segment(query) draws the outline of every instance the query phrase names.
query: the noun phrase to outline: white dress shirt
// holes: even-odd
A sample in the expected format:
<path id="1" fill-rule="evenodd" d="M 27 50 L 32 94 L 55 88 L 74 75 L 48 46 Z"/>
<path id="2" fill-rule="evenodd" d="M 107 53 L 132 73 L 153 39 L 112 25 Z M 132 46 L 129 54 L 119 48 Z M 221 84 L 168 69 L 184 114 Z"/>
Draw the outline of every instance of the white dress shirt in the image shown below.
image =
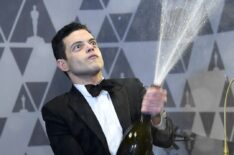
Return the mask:
<path id="1" fill-rule="evenodd" d="M 108 92 L 104 90 L 101 91 L 99 96 L 96 97 L 92 97 L 87 90 L 84 85 L 75 84 L 75 87 L 80 91 L 87 101 L 89 105 L 93 111 L 99 123 L 106 138 L 108 144 L 109 150 L 112 155 L 116 155 L 117 151 L 118 148 L 122 139 L 123 134 L 122 133 L 122 128 L 121 126 L 115 110 L 110 96 Z"/>

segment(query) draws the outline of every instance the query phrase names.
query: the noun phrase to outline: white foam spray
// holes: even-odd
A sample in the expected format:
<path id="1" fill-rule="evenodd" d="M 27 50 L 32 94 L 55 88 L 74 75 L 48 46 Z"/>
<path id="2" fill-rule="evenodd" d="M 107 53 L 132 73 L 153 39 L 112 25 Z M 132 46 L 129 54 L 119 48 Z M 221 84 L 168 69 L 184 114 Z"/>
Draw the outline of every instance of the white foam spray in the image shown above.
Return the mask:
<path id="1" fill-rule="evenodd" d="M 161 0 L 162 9 L 161 11 L 160 32 L 158 50 L 156 57 L 156 64 L 155 69 L 154 84 L 161 85 L 164 80 L 169 72 L 176 63 L 182 56 L 186 49 L 197 35 L 202 26 L 204 25 L 208 18 L 216 8 L 220 2 L 220 0 Z"/>

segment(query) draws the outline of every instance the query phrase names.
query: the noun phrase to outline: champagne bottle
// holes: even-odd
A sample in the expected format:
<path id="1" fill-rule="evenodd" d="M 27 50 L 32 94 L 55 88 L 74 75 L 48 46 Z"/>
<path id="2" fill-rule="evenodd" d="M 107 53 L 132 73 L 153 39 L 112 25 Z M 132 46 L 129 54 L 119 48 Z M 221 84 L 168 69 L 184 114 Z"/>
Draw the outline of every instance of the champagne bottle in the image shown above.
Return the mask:
<path id="1" fill-rule="evenodd" d="M 141 119 L 129 127 L 125 133 L 122 140 L 117 152 L 117 155 L 151 155 L 153 154 L 152 149 L 152 144 L 151 125 L 151 121 L 150 123 L 151 116 L 147 114 L 142 114 Z"/>

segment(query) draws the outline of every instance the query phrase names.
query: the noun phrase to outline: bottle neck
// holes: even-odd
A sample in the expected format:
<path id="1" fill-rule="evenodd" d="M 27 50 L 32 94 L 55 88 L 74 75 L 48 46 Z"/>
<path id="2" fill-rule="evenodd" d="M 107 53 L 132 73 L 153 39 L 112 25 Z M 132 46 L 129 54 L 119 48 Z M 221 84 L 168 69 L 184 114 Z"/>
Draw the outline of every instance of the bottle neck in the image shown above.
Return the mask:
<path id="1" fill-rule="evenodd" d="M 151 115 L 149 114 L 143 114 L 142 112 L 141 117 L 141 122 L 150 122 L 151 118 Z"/>

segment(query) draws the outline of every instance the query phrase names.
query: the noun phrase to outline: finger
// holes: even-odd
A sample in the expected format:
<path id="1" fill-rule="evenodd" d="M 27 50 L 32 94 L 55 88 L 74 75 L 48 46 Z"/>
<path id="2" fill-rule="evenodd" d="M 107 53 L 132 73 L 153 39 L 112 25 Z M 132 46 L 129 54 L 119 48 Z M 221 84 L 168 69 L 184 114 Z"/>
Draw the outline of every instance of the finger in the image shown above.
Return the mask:
<path id="1" fill-rule="evenodd" d="M 147 107 L 142 107 L 141 111 L 145 113 L 149 113 L 154 115 L 155 114 L 160 113 L 162 111 L 162 107 L 149 107 L 151 108 Z"/>

